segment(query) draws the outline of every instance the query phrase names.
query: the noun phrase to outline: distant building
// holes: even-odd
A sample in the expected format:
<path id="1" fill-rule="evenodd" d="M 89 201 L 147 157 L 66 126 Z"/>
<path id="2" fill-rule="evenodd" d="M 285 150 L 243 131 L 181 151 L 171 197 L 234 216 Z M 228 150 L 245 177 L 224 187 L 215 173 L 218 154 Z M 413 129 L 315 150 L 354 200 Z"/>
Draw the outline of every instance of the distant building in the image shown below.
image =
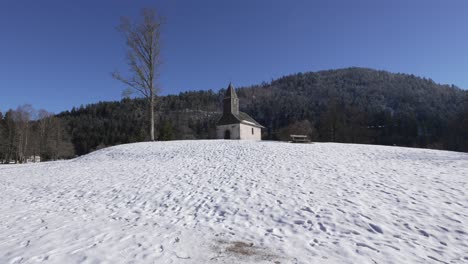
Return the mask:
<path id="1" fill-rule="evenodd" d="M 239 111 L 239 100 L 233 87 L 230 83 L 223 100 L 223 114 L 217 123 L 217 139 L 230 139 L 253 140 L 261 140 L 261 129 L 265 128 L 247 114 Z"/>

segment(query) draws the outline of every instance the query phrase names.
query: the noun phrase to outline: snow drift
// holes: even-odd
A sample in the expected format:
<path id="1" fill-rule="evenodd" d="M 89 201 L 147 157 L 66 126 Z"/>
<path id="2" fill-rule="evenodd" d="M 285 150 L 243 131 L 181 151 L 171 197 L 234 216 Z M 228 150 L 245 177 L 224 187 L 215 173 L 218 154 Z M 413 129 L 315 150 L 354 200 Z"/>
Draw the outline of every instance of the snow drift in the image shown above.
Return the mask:
<path id="1" fill-rule="evenodd" d="M 0 167 L 0 263 L 302 263 L 468 263 L 468 196 L 468 154 L 440 151 L 378 146 L 335 144 L 293 144 L 273 142 L 207 141 L 175 141 L 168 142 L 128 144 L 104 149 L 73 160 L 25 165 L 6 165 Z"/>

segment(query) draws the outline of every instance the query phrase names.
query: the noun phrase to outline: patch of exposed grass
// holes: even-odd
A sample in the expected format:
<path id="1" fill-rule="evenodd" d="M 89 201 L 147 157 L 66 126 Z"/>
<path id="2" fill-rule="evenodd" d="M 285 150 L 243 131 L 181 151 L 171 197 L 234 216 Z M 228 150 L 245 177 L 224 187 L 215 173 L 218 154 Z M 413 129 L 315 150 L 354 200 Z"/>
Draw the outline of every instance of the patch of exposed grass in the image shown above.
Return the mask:
<path id="1" fill-rule="evenodd" d="M 272 253 L 267 249 L 261 247 L 255 246 L 252 242 L 234 241 L 217 240 L 213 248 L 218 254 L 217 256 L 211 259 L 231 259 L 242 260 L 265 261 L 270 261 L 275 264 L 279 264 L 282 263 L 278 260 L 281 258 Z"/>

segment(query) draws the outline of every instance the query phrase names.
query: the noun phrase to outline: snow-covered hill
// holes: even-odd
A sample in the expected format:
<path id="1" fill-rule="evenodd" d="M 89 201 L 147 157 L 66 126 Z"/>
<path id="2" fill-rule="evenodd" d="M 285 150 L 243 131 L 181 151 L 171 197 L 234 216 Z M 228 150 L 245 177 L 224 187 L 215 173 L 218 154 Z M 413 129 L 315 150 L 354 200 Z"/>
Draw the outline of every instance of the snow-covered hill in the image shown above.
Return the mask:
<path id="1" fill-rule="evenodd" d="M 101 150 L 75 160 L 37 164 L 0 166 L 0 263 L 302 263 L 468 263 L 468 154 L 429 150 L 376 146 L 336 144 L 293 144 L 273 142 L 207 141 L 176 141 L 122 145 Z"/>

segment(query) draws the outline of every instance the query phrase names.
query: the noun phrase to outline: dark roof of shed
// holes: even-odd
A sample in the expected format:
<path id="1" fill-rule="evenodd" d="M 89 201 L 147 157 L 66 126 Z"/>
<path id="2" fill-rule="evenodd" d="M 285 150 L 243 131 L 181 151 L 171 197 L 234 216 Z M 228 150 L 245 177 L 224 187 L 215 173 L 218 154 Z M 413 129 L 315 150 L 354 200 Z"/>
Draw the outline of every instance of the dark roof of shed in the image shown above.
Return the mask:
<path id="1" fill-rule="evenodd" d="M 257 127 L 263 128 L 265 128 L 247 114 L 239 111 L 239 114 L 230 113 L 226 114 L 222 114 L 224 115 L 218 120 L 217 125 L 240 124 L 238 123 L 248 122 Z"/>

